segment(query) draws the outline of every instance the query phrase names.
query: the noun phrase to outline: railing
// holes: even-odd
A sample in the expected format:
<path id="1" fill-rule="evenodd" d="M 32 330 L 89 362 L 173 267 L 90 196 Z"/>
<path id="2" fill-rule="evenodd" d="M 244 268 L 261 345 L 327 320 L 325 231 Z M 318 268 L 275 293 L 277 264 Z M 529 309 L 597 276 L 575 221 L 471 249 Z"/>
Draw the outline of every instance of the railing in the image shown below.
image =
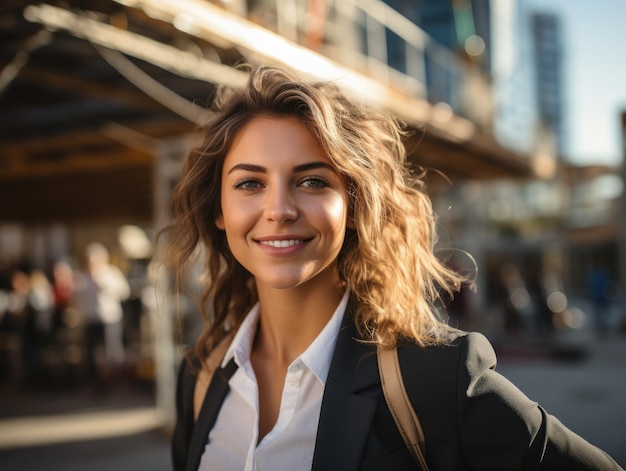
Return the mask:
<path id="1" fill-rule="evenodd" d="M 488 79 L 477 65 L 465 60 L 461 56 L 433 40 L 427 33 L 381 0 L 270 0 L 260 3 L 257 11 L 264 13 L 258 16 L 255 11 L 247 12 L 249 17 L 257 20 L 286 38 L 315 50 L 343 64 L 366 74 L 382 83 L 415 97 L 437 104 L 440 110 L 449 111 L 469 119 L 483 129 L 491 129 L 492 92 Z"/>

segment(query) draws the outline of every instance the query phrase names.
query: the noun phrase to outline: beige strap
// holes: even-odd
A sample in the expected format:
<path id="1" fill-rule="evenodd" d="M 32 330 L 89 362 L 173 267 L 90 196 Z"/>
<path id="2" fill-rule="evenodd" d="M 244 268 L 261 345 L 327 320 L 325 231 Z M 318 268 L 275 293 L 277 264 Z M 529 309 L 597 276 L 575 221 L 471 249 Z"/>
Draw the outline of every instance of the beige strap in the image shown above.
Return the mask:
<path id="1" fill-rule="evenodd" d="M 397 348 L 386 350 L 378 346 L 378 363 L 382 389 L 390 411 L 403 439 L 414 459 L 420 466 L 423 471 L 428 471 L 428 467 L 424 456 L 425 452 L 425 440 L 419 419 L 413 408 L 405 389 L 399 364 Z"/>
<path id="2" fill-rule="evenodd" d="M 234 336 L 234 332 L 230 332 L 225 338 L 221 340 L 217 347 L 213 349 L 207 358 L 203 363 L 202 367 L 198 374 L 194 389 L 193 405 L 194 407 L 194 422 L 198 417 L 206 394 L 214 373 L 218 369 L 223 358 Z"/>

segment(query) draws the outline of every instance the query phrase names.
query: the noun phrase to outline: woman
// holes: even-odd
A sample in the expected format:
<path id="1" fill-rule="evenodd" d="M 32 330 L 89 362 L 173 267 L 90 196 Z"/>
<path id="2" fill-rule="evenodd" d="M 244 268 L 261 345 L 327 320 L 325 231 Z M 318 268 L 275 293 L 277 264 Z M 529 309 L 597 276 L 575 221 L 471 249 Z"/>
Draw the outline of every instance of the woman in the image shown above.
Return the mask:
<path id="1" fill-rule="evenodd" d="M 435 306 L 439 292 L 455 292 L 464 280 L 433 256 L 434 216 L 429 200 L 404 165 L 405 153 L 397 123 L 344 97 L 332 83 L 313 83 L 284 70 L 263 67 L 252 70 L 246 87 L 220 95 L 217 116 L 206 126 L 204 143 L 189 155 L 174 197 L 175 222 L 169 229 L 168 259 L 181 285 L 201 246 L 206 250 L 204 306 L 212 300 L 213 311 L 193 353 L 181 366 L 177 397 L 177 424 L 172 443 L 175 470 L 357 470 L 418 469 L 394 424 L 381 389 L 376 358 L 376 346 L 398 347 L 404 381 L 426 437 L 426 459 L 431 470 L 582 469 L 620 469 L 606 454 L 574 435 L 494 371 L 495 354 L 484 336 L 453 330 L 438 319 Z M 211 351 L 226 350 L 216 361 Z"/>

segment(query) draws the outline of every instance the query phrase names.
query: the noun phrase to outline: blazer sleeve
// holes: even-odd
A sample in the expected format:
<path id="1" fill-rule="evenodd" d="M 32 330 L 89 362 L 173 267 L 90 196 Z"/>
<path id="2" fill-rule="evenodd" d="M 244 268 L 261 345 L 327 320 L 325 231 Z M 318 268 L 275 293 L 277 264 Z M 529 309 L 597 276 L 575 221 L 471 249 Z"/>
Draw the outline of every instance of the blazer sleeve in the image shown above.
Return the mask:
<path id="1" fill-rule="evenodd" d="M 589 443 L 566 427 L 554 417 L 548 414 L 536 402 L 532 401 L 507 379 L 495 371 L 496 357 L 492 346 L 482 334 L 471 333 L 464 337 L 458 368 L 457 410 L 463 451 L 472 469 L 489 470 L 521 469 L 530 470 L 606 471 L 623 469 L 603 451 Z"/>
<path id="2" fill-rule="evenodd" d="M 189 446 L 194 427 L 193 404 L 193 394 L 196 378 L 188 359 L 184 358 L 180 366 L 177 379 L 176 394 L 176 422 L 171 441 L 171 452 L 173 471 L 185 471 L 189 452 Z"/>

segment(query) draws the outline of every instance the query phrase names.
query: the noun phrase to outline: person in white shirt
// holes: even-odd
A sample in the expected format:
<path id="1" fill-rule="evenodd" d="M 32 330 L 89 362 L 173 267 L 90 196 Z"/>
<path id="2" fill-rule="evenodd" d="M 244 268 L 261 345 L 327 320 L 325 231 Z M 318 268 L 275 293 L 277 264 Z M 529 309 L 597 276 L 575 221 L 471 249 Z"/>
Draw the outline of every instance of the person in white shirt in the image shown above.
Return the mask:
<path id="1" fill-rule="evenodd" d="M 123 309 L 122 302 L 130 296 L 130 287 L 126 278 L 120 269 L 109 262 L 109 250 L 102 244 L 98 242 L 92 242 L 85 247 L 86 268 L 85 272 L 78 275 L 75 290 L 73 294 L 73 302 L 75 306 L 82 314 L 85 325 L 87 368 L 87 373 L 92 385 L 99 389 L 104 385 L 106 381 L 122 373 L 125 360 L 125 350 L 123 340 Z M 104 365 L 98 362 L 97 350 L 102 347 L 104 351 Z"/>
<path id="2" fill-rule="evenodd" d="M 315 82 L 284 68 L 252 67 L 247 85 L 240 89 L 219 91 L 215 118 L 204 127 L 204 142 L 189 154 L 173 197 L 174 221 L 162 234 L 167 234 L 166 262 L 182 286 L 200 244 L 208 255 L 204 265 L 206 328 L 181 366 L 177 390 L 177 422 L 171 443 L 174 471 L 211 470 L 400 470 L 419 469 L 402 439 L 383 396 L 376 359 L 376 347 L 398 348 L 401 369 L 412 405 L 421 419 L 426 439 L 426 460 L 430 470 L 509 469 L 621 469 L 611 458 L 570 431 L 496 372 L 493 350 L 483 335 L 453 330 L 439 319 L 435 303 L 441 291 L 455 292 L 465 280 L 434 256 L 435 215 L 419 180 L 406 167 L 401 127 L 392 119 L 347 98 L 333 83 Z"/>

